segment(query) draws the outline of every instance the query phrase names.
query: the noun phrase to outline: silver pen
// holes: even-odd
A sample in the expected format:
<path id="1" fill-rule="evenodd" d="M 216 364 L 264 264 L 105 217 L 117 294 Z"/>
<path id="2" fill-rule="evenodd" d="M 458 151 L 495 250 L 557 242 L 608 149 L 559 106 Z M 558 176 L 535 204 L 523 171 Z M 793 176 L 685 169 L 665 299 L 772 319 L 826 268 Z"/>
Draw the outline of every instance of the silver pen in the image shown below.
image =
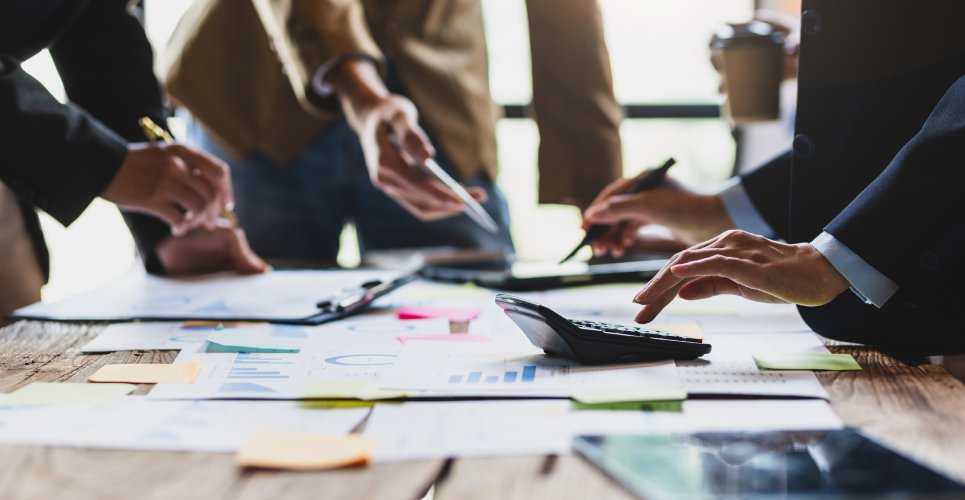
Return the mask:
<path id="1" fill-rule="evenodd" d="M 430 174 L 448 187 L 464 204 L 463 212 L 477 224 L 491 233 L 496 234 L 499 229 L 497 224 L 481 205 L 471 196 L 465 188 L 454 179 L 433 159 L 429 158 L 424 163 L 424 167 Z"/>

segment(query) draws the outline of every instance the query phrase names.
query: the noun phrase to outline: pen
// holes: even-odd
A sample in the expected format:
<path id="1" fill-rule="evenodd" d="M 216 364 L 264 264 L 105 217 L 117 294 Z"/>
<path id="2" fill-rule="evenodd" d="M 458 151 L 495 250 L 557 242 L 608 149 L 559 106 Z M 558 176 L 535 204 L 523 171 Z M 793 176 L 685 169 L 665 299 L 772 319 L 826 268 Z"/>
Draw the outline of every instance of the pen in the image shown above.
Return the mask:
<path id="1" fill-rule="evenodd" d="M 174 142 L 173 137 L 163 128 L 154 122 L 151 118 L 145 116 L 139 119 L 139 124 L 149 142 L 158 142 L 169 143 Z M 238 220 L 236 215 L 232 209 L 227 206 L 223 206 L 221 210 L 220 216 L 225 220 L 233 227 L 238 227 Z"/>
<path id="2" fill-rule="evenodd" d="M 635 182 L 624 194 L 634 194 L 653 189 L 657 187 L 664 179 L 670 167 L 676 163 L 675 158 L 669 158 L 659 167 Z M 581 242 L 563 259 L 559 262 L 562 264 L 574 257 L 581 248 L 592 243 L 603 235 L 610 229 L 611 225 L 601 224 L 595 224 L 590 226 Z"/>
<path id="3" fill-rule="evenodd" d="M 464 204 L 463 212 L 477 224 L 489 232 L 494 234 L 498 233 L 498 225 L 479 203 L 467 192 L 465 188 L 452 178 L 434 159 L 430 158 L 425 161 L 423 166 L 430 174 L 449 188 Z"/>

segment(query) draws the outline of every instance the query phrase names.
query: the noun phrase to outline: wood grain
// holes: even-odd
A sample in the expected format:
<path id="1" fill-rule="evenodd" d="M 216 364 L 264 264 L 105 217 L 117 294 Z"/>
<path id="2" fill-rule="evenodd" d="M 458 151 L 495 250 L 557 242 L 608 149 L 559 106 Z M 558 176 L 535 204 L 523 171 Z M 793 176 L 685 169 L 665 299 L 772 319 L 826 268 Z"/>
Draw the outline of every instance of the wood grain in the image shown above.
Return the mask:
<path id="1" fill-rule="evenodd" d="M 434 484 L 433 497 L 440 500 L 482 498 L 531 499 L 629 498 L 629 494 L 578 456 L 458 459 L 445 466 L 443 461 L 388 464 L 318 473 L 283 473 L 238 468 L 229 454 L 174 453 L 95 450 L 42 447 L 0 446 L 0 499 L 22 499 L 205 498 L 216 499 L 304 498 L 353 498 L 420 499 Z M 817 375 L 831 395 L 832 406 L 844 422 L 884 444 L 961 481 L 965 481 L 965 385 L 937 365 L 910 364 L 868 348 L 829 342 L 832 351 L 853 354 L 865 370 L 858 372 L 827 372 Z M 102 365 L 112 363 L 165 363 L 174 360 L 175 351 L 138 351 L 88 355 L 78 353 L 81 347 L 103 329 L 100 325 L 29 322 L 19 322 L 0 329 L 0 391 L 7 392 L 32 381 L 82 381 Z M 150 386 L 141 386 L 139 393 L 145 393 Z"/>

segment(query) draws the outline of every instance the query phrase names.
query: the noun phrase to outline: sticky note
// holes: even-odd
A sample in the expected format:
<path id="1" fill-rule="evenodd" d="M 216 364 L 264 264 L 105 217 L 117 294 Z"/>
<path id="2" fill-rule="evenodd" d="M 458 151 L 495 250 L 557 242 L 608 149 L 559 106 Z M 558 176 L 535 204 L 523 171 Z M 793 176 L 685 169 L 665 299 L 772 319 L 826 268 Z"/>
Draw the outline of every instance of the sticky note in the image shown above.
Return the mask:
<path id="1" fill-rule="evenodd" d="M 365 401 L 402 398 L 409 395 L 403 391 L 381 389 L 375 381 L 352 379 L 317 379 L 308 383 L 301 392 L 301 399 L 357 399 Z"/>
<path id="2" fill-rule="evenodd" d="M 240 465 L 248 467 L 295 470 L 319 470 L 350 466 L 364 465 L 369 464 L 376 442 L 370 438 L 355 434 L 343 436 L 328 436 L 297 432 L 258 432 L 246 447 L 239 451 L 236 458 Z"/>
<path id="3" fill-rule="evenodd" d="M 575 388 L 571 393 L 571 398 L 579 403 L 592 404 L 651 401 L 677 401 L 686 399 L 688 393 L 681 387 L 651 386 L 601 386 L 599 387 L 583 387 Z"/>
<path id="4" fill-rule="evenodd" d="M 207 338 L 208 344 L 206 352 L 249 352 L 272 353 L 296 353 L 300 351 L 300 342 L 296 339 L 281 337 L 272 337 L 268 331 L 221 330 L 212 333 Z"/>
<path id="5" fill-rule="evenodd" d="M 9 394 L 0 401 L 0 406 L 28 406 L 104 404 L 120 398 L 132 392 L 137 386 L 129 384 L 106 384 L 34 382 Z"/>
<path id="6" fill-rule="evenodd" d="M 418 319 L 431 319 L 440 318 L 447 319 L 452 322 L 466 322 L 477 318 L 479 314 L 479 309 L 463 308 L 437 308 L 414 307 L 399 309 L 396 313 L 399 320 Z"/>
<path id="7" fill-rule="evenodd" d="M 410 336 L 398 336 L 397 338 L 401 344 L 405 344 L 410 341 L 424 341 L 447 342 L 487 342 L 491 341 L 491 337 L 480 335 L 456 334 L 446 334 L 444 335 L 432 335 Z"/>
<path id="8" fill-rule="evenodd" d="M 679 413 L 683 411 L 683 401 L 655 401 L 653 402 L 627 402 L 605 403 L 590 404 L 577 402 L 573 403 L 573 410 L 588 410 L 654 412 L 668 412 Z"/>
<path id="9" fill-rule="evenodd" d="M 839 371 L 858 370 L 862 369 L 850 354 L 808 353 L 764 353 L 762 354 L 754 354 L 753 358 L 758 368 L 769 370 L 824 370 Z"/>
<path id="10" fill-rule="evenodd" d="M 87 379 L 91 382 L 115 382 L 138 383 L 193 383 L 200 372 L 200 361 L 188 364 L 116 364 L 103 366 Z"/>

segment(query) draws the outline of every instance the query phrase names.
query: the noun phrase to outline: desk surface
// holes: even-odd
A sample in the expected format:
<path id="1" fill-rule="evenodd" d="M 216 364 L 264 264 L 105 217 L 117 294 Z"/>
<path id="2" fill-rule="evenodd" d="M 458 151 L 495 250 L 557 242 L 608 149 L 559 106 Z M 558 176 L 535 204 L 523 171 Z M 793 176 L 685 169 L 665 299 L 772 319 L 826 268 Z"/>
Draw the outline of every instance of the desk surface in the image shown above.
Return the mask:
<path id="1" fill-rule="evenodd" d="M 324 496 L 330 498 L 420 499 L 434 486 L 434 499 L 495 498 L 630 498 L 629 494 L 577 456 L 438 460 L 312 473 L 287 473 L 244 470 L 236 467 L 230 454 L 215 454 L 115 451 L 0 445 L 0 497 L 5 499 L 42 498 L 102 499 L 127 497 L 152 498 L 268 498 L 282 495 L 287 498 Z M 911 366 L 871 349 L 831 344 L 832 351 L 852 353 L 865 370 L 858 372 L 825 372 L 817 375 L 831 394 L 831 405 L 847 425 L 859 428 L 873 438 L 962 482 L 965 476 L 965 386 L 938 365 Z M 172 362 L 176 352 L 135 351 L 95 355 L 79 354 L 79 348 L 98 334 L 102 327 L 53 323 L 19 322 L 0 329 L 0 391 L 7 392 L 33 381 L 81 382 L 103 364 Z"/>

